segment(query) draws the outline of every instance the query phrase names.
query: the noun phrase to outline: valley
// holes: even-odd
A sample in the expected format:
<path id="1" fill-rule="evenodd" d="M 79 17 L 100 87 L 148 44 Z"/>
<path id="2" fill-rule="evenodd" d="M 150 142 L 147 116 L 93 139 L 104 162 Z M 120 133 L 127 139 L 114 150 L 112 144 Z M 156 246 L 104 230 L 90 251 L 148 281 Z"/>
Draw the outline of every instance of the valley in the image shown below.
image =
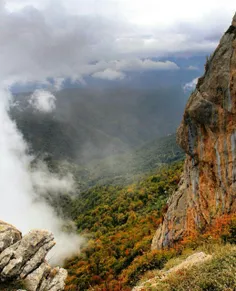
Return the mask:
<path id="1" fill-rule="evenodd" d="M 0 1 L 0 63 L 0 196 L 0 291 L 236 291 L 236 23 L 235 2 L 227 0 L 223 3 L 172 1 L 167 2 L 122 0 L 49 0 Z"/>

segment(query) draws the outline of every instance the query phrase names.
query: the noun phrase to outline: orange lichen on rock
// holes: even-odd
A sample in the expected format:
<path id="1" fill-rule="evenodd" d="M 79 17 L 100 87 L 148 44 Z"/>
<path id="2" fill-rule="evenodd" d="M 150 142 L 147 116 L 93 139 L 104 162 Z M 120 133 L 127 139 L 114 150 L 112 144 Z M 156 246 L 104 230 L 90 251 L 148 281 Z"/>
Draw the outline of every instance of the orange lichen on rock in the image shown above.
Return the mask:
<path id="1" fill-rule="evenodd" d="M 185 237 L 198 232 L 203 232 L 208 228 L 214 226 L 218 218 L 236 212 L 236 93 L 236 14 L 231 25 L 222 38 L 214 53 L 207 62 L 204 76 L 198 79 L 198 83 L 187 104 L 182 122 L 177 133 L 177 141 L 187 154 L 183 178 L 178 189 L 169 200 L 169 206 L 163 222 L 157 231 L 152 244 L 152 249 L 157 249 L 169 246 Z"/>

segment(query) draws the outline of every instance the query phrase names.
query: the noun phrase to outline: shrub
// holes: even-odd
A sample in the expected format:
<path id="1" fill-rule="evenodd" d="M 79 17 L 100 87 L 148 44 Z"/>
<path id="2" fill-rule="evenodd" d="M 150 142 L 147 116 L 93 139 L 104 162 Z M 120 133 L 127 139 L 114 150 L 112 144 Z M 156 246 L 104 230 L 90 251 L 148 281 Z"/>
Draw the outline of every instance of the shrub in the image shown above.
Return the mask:
<path id="1" fill-rule="evenodd" d="M 136 258 L 128 268 L 122 272 L 121 276 L 123 279 L 124 284 L 133 285 L 140 279 L 140 276 L 149 270 L 158 269 L 162 269 L 167 261 L 176 254 L 175 250 L 170 250 L 166 251 L 153 251 L 146 253 L 145 254 L 141 256 Z"/>

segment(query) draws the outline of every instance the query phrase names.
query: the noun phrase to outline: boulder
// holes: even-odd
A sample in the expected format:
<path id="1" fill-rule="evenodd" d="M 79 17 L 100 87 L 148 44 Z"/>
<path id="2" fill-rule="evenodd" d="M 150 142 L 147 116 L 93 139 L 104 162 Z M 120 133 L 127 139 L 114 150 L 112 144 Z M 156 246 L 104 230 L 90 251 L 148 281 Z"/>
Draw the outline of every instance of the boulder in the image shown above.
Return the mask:
<path id="1" fill-rule="evenodd" d="M 21 280 L 25 282 L 28 291 L 36 291 L 40 290 L 55 291 L 60 291 L 64 290 L 65 282 L 67 275 L 66 269 L 58 268 L 51 268 L 46 261 L 46 256 L 51 249 L 55 244 L 53 235 L 49 232 L 44 230 L 33 230 L 24 236 L 22 237 L 21 233 L 14 227 L 4 222 L 0 222 L 0 244 L 1 248 L 0 255 L 0 282 L 9 282 Z"/>
<path id="2" fill-rule="evenodd" d="M 18 241 L 22 238 L 21 232 L 19 231 L 13 226 L 2 221 L 0 221 L 0 253 L 5 250 L 5 249 Z"/>

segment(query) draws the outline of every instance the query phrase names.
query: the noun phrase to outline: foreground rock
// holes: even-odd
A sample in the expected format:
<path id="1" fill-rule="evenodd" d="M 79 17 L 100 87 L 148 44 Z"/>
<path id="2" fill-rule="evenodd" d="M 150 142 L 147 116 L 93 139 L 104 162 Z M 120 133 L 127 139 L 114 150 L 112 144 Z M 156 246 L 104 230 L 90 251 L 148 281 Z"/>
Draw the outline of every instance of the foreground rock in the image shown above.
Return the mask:
<path id="1" fill-rule="evenodd" d="M 222 38 L 219 45 L 206 64 L 204 77 L 199 78 L 198 83 L 187 104 L 183 119 L 177 134 L 177 141 L 187 154 L 184 171 L 184 175 L 178 190 L 170 199 L 167 212 L 164 218 L 163 224 L 158 229 L 152 243 L 152 249 L 158 249 L 169 246 L 178 241 L 185 236 L 194 235 L 199 231 L 203 231 L 209 226 L 214 225 L 215 219 L 225 214 L 236 213 L 236 177 L 236 13 L 235 15 L 232 24 Z"/>
<path id="2" fill-rule="evenodd" d="M 11 225 L 8 224 L 1 221 L 0 222 L 0 253 L 8 247 L 10 246 L 21 239 L 21 233 L 16 228 Z"/>
<path id="3" fill-rule="evenodd" d="M 51 268 L 46 262 L 45 258 L 50 249 L 55 245 L 53 235 L 47 231 L 38 230 L 34 230 L 23 237 L 17 229 L 10 225 L 0 221 L 0 282 L 13 282 L 18 280 L 22 280 L 24 281 L 28 291 L 39 291 L 43 290 L 52 291 L 60 291 L 64 290 L 65 280 L 67 276 L 67 272 L 63 269 L 59 268 Z"/>

